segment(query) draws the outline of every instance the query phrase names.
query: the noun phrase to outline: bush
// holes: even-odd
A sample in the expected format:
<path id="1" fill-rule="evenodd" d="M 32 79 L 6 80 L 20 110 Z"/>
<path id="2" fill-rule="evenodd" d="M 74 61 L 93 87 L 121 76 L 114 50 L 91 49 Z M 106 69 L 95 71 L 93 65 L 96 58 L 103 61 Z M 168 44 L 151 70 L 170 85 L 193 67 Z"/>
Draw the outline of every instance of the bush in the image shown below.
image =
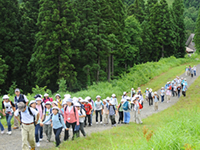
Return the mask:
<path id="1" fill-rule="evenodd" d="M 8 91 L 6 91 L 8 94 L 13 95 L 15 92 L 16 87 L 17 88 L 16 82 L 14 81 L 13 81 L 11 86 L 10 87 Z"/>

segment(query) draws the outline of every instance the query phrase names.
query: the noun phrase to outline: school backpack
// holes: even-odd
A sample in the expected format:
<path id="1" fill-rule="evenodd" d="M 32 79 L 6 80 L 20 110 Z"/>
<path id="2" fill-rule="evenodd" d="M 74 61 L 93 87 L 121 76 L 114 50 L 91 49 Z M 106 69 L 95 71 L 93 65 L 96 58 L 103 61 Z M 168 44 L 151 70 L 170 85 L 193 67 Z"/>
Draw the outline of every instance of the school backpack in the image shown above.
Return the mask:
<path id="1" fill-rule="evenodd" d="M 128 103 L 130 102 L 126 101 L 123 105 L 123 110 L 127 111 L 128 109 L 129 111 L 129 107 Z"/>
<path id="2" fill-rule="evenodd" d="M 172 86 L 170 84 L 169 89 L 170 90 L 172 90 Z"/>
<path id="3" fill-rule="evenodd" d="M 75 106 L 71 106 L 73 107 L 74 115 L 75 113 L 75 118 L 77 119 L 76 115 Z M 66 106 L 65 109 L 66 112 L 68 106 Z"/>
<path id="4" fill-rule="evenodd" d="M 62 125 L 61 117 L 61 114 L 59 112 L 58 114 L 59 120 Z M 51 114 L 50 119 L 51 120 L 52 120 L 53 114 Z"/>
<path id="5" fill-rule="evenodd" d="M 35 126 L 36 126 L 35 119 L 35 114 L 34 116 L 29 106 L 28 108 L 29 113 L 32 117 L 33 115 L 33 121 Z M 21 116 L 21 112 L 19 112 L 20 120 L 21 122 L 22 117 Z M 37 109 L 36 108 L 36 110 L 37 110 Z"/>

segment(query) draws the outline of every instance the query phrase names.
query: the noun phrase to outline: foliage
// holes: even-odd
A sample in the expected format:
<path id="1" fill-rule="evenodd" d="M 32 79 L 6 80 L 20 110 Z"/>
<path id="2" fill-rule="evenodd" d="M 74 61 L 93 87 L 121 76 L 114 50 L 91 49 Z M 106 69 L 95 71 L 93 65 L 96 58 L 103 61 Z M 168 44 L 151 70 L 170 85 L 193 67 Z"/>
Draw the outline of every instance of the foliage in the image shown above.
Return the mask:
<path id="1" fill-rule="evenodd" d="M 195 33 L 195 34 L 194 38 L 195 46 L 198 54 L 200 51 L 200 42 L 199 44 L 200 40 L 200 9 L 199 12 L 196 24 Z"/>
<path id="2" fill-rule="evenodd" d="M 67 88 L 66 80 L 63 78 L 62 77 L 58 83 L 59 87 L 58 93 L 59 92 L 65 92 Z"/>
<path id="3" fill-rule="evenodd" d="M 8 65 L 6 65 L 4 60 L 1 58 L 3 56 L 0 55 L 0 84 L 1 86 L 4 82 L 5 84 L 6 74 L 7 76 Z"/>
<path id="4" fill-rule="evenodd" d="M 17 88 L 16 82 L 13 81 L 11 86 L 10 87 L 8 91 L 6 91 L 8 94 L 13 95 L 15 92 L 16 87 Z"/>

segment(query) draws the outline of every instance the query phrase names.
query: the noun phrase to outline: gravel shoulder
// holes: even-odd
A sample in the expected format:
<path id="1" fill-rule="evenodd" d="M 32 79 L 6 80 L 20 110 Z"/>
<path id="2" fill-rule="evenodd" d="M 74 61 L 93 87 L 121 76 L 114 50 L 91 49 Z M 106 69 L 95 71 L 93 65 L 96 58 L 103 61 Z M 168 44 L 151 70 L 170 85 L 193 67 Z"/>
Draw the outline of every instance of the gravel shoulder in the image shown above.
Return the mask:
<path id="1" fill-rule="evenodd" d="M 5 135 L 0 135 L 0 150 L 21 150 L 21 131 L 19 130 L 15 130 L 12 135 L 8 135 L 4 134 Z M 145 100 L 144 103 L 144 107 L 142 110 L 141 115 L 142 119 L 147 117 L 153 114 L 164 110 L 173 105 L 179 100 L 178 97 L 172 97 L 170 103 L 166 103 L 166 101 L 162 102 L 164 103 L 159 103 L 159 107 L 158 105 L 159 110 L 156 112 L 155 113 L 154 108 L 153 106 L 149 106 L 147 102 Z M 96 125 L 95 122 L 95 115 L 93 115 L 93 126 L 91 127 L 86 127 L 85 130 L 88 136 L 89 134 L 96 132 L 100 132 L 104 130 L 108 130 L 112 128 L 111 127 L 110 125 L 105 126 L 101 125 Z M 52 147 L 56 146 L 55 145 L 53 141 L 54 141 L 54 134 L 52 133 L 51 143 L 47 143 L 45 134 L 43 134 L 44 136 L 43 141 L 39 143 L 41 144 L 40 148 L 36 148 L 37 150 L 42 149 L 46 149 Z M 188 87 L 196 80 L 199 75 L 200 74 L 196 74 L 198 75 L 192 78 L 183 74 L 179 77 L 182 77 L 187 78 L 188 86 Z M 133 112 L 131 112 L 131 122 L 133 122 Z M 199 70 L 200 70 L 200 64 L 196 66 L 198 71 Z M 63 141 L 64 133 L 63 131 L 61 136 L 62 138 Z M 116 118 L 117 121 L 118 117 L 118 115 Z M 5 131 L 7 132 L 7 128 Z M 72 135 L 72 133 L 69 134 Z M 71 133 L 71 128 L 70 131 Z M 119 126 L 121 126 L 120 124 Z"/>

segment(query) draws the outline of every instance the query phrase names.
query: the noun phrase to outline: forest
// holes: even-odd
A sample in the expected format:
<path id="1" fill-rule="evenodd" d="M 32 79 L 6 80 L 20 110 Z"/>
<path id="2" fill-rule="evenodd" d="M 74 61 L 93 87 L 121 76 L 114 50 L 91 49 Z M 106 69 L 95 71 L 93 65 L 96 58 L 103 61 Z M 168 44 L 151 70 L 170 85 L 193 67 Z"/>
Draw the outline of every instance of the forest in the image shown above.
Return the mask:
<path id="1" fill-rule="evenodd" d="M 19 0 L 0 0 L 0 46 L 0 77 L 1 93 L 8 92 L 10 87 L 19 87 L 25 93 L 31 92 L 33 87 L 37 85 L 41 87 L 47 86 L 53 92 L 59 91 L 59 84 L 66 83 L 66 90 L 75 92 L 84 89 L 91 85 L 106 81 L 111 81 L 119 78 L 125 72 L 129 72 L 129 68 L 133 67 L 136 64 L 140 64 L 152 61 L 158 61 L 164 57 L 174 56 L 178 58 L 184 57 L 185 53 L 185 42 L 189 34 L 194 32 L 196 19 L 197 19 L 199 2 L 196 0 L 175 0 L 169 5 L 167 0 L 74 0 Z"/>

